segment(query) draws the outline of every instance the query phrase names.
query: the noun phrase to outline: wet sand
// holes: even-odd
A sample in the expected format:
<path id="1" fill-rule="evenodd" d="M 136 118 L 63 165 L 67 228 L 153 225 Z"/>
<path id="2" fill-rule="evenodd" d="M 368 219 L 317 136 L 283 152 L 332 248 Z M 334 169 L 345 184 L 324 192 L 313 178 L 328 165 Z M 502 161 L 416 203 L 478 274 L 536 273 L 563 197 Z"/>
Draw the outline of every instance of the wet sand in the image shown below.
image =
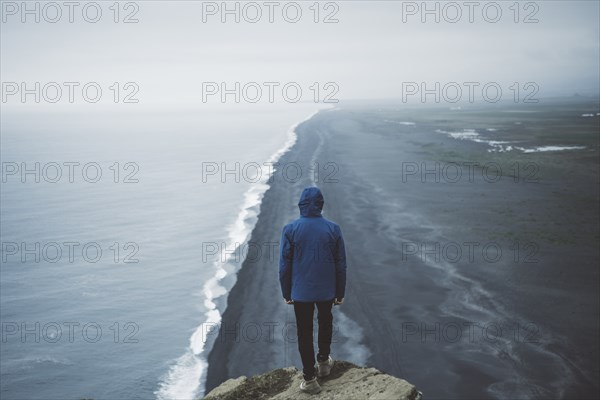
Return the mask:
<path id="1" fill-rule="evenodd" d="M 454 139 L 435 130 L 489 126 L 494 120 L 504 137 L 520 137 L 509 117 L 497 118 L 497 112 L 455 115 L 433 114 L 429 111 L 358 107 L 321 112 L 297 128 L 298 142 L 280 160 L 282 166 L 296 161 L 305 174 L 294 182 L 277 174 L 264 198 L 251 243 L 278 243 L 282 226 L 298 215 L 296 203 L 302 188 L 316 182 L 325 195 L 324 216 L 340 224 L 345 237 L 348 257 L 348 284 L 345 304 L 334 311 L 338 329 L 332 348 L 332 357 L 365 363 L 414 383 L 429 398 L 596 398 L 598 394 L 598 259 L 598 139 L 583 133 L 577 140 L 585 142 L 588 152 L 553 154 L 491 154 L 482 144 Z M 286 322 L 293 323 L 293 310 L 282 302 L 277 275 L 278 256 L 246 260 L 229 295 L 222 328 L 212 350 L 208 358 L 207 391 L 227 379 L 291 365 L 301 366 L 296 347 L 294 325 L 287 326 L 288 340 L 284 340 Z M 449 163 L 482 165 L 491 161 L 503 166 L 503 174 L 494 182 L 482 178 L 482 169 L 473 166 L 473 182 L 466 177 L 455 182 L 450 169 L 440 172 Z M 523 167 L 535 162 L 537 182 L 526 181 L 522 172 L 509 171 L 516 161 Z M 414 166 L 439 172 L 407 173 Z M 522 122 L 525 127 L 541 123 L 533 119 Z M 260 326 L 261 337 L 256 341 L 256 326 Z M 238 336 L 232 330 L 238 322 L 240 327 Z M 317 161 L 318 176 L 311 170 Z"/>

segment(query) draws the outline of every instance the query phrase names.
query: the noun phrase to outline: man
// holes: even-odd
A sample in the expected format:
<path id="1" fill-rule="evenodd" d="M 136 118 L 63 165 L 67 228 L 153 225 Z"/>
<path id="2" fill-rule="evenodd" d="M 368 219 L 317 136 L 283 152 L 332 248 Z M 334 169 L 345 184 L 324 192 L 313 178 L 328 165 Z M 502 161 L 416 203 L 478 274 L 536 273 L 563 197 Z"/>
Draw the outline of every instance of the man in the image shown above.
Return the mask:
<path id="1" fill-rule="evenodd" d="M 345 296 L 346 273 L 346 260 L 344 242 L 341 231 L 338 225 L 321 216 L 324 200 L 321 190 L 316 187 L 308 187 L 303 190 L 299 201 L 300 217 L 283 228 L 280 247 L 279 277 L 284 300 L 288 304 L 293 304 L 296 318 L 299 350 L 303 366 L 303 380 L 300 387 L 303 392 L 318 393 L 322 390 L 316 378 L 329 375 L 334 362 L 330 355 L 333 322 L 332 304 L 341 305 Z M 313 316 L 315 304 L 318 310 L 318 350 L 316 367 L 313 343 Z"/>

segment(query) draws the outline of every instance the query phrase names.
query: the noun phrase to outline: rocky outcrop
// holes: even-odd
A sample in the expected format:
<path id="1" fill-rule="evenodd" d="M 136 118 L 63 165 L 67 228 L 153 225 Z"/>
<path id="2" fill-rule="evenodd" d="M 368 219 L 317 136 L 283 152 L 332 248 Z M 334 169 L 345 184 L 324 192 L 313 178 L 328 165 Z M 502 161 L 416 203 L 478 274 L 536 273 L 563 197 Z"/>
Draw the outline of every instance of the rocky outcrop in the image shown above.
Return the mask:
<path id="1" fill-rule="evenodd" d="M 274 400 L 295 399 L 336 399 L 409 400 L 417 400 L 421 398 L 421 393 L 411 384 L 406 381 L 386 374 L 374 368 L 363 368 L 345 361 L 335 361 L 331 374 L 327 377 L 318 379 L 323 391 L 317 395 L 312 395 L 301 392 L 299 388 L 302 378 L 302 372 L 293 367 L 279 369 L 249 378 L 244 376 L 226 381 L 206 395 L 205 400 L 263 400 L 270 399 Z"/>

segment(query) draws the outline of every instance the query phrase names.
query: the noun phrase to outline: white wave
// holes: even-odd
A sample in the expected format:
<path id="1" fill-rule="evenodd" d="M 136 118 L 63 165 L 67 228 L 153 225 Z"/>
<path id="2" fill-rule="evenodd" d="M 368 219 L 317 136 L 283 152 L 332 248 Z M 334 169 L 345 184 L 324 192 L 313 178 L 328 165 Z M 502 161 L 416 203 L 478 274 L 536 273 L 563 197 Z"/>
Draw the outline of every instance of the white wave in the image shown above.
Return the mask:
<path id="1" fill-rule="evenodd" d="M 480 134 L 474 129 L 465 129 L 461 132 L 462 131 L 448 131 L 437 129 L 436 132 L 445 134 L 455 139 L 462 140 L 468 140 L 473 142 L 487 144 L 493 148 L 486 150 L 489 152 L 501 152 L 510 151 L 514 148 L 508 144 L 512 142 L 506 141 L 491 140 L 480 136 Z M 487 129 L 488 131 L 491 129 Z"/>
<path id="2" fill-rule="evenodd" d="M 214 300 L 227 294 L 229 290 L 220 283 L 230 272 L 239 268 L 243 260 L 234 262 L 229 258 L 235 258 L 236 254 L 227 253 L 227 249 L 246 243 L 257 221 L 259 208 L 263 197 L 269 186 L 267 182 L 270 176 L 276 169 L 267 165 L 263 166 L 262 179 L 259 183 L 252 185 L 244 195 L 244 201 L 236 220 L 228 229 L 228 244 L 222 247 L 222 253 L 215 263 L 216 268 L 215 275 L 204 284 L 202 291 L 204 295 L 204 305 L 207 310 L 204 315 L 204 320 L 196 329 L 190 338 L 190 343 L 184 354 L 176 360 L 160 383 L 158 390 L 154 392 L 158 400 L 169 400 L 194 399 L 204 392 L 208 365 L 207 356 L 214 343 L 215 335 L 210 335 L 210 329 L 216 326 L 221 322 L 223 310 L 220 310 Z M 320 111 L 317 110 L 301 121 L 293 125 L 288 131 L 288 138 L 283 147 L 277 151 L 268 159 L 266 163 L 274 163 L 296 143 L 297 137 L 295 130 L 301 123 L 310 119 Z"/>
<path id="3" fill-rule="evenodd" d="M 585 149 L 585 146 L 540 146 L 529 148 L 514 146 L 514 142 L 508 141 L 493 140 L 482 137 L 480 135 L 475 129 L 465 129 L 462 131 L 448 131 L 437 129 L 436 132 L 445 134 L 455 139 L 462 140 L 468 140 L 473 142 L 486 144 L 492 147 L 486 151 L 489 152 L 507 152 L 515 150 L 519 150 L 525 153 L 548 152 L 571 150 L 578 150 Z M 489 131 L 491 129 L 485 129 Z"/>
<path id="4" fill-rule="evenodd" d="M 596 116 L 592 113 L 584 113 L 586 114 L 582 114 L 581 117 L 592 117 Z M 595 115 L 600 115 L 600 113 L 599 113 Z"/>
<path id="5" fill-rule="evenodd" d="M 465 129 L 461 132 L 448 132 L 448 135 L 453 138 L 458 139 L 463 139 L 472 140 L 479 137 L 479 134 L 473 129 Z"/>
<path id="6" fill-rule="evenodd" d="M 417 124 L 413 122 L 403 121 L 398 121 L 388 120 L 384 120 L 384 122 L 394 123 L 397 124 L 407 126 L 413 126 Z"/>
<path id="7" fill-rule="evenodd" d="M 541 146 L 537 147 L 530 148 L 518 147 L 514 147 L 521 151 L 525 153 L 546 152 L 556 151 L 573 150 L 577 150 L 584 149 L 587 147 L 583 146 Z"/>

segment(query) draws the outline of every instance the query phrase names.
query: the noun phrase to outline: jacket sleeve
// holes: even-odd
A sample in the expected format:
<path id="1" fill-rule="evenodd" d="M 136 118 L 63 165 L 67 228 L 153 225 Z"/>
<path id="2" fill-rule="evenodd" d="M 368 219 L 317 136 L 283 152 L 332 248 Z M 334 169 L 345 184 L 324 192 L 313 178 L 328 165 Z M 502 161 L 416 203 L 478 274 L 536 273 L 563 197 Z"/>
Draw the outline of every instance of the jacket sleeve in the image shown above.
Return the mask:
<path id="1" fill-rule="evenodd" d="M 345 294 L 346 280 L 346 275 L 347 265 L 346 260 L 345 245 L 342 233 L 340 228 L 338 227 L 339 236 L 336 245 L 335 254 L 336 284 L 336 298 L 340 299 L 344 298 Z"/>
<path id="2" fill-rule="evenodd" d="M 279 276 L 281 288 L 284 299 L 289 300 L 291 299 L 292 273 L 293 245 L 288 236 L 291 227 L 287 224 L 283 229 L 280 242 Z"/>

